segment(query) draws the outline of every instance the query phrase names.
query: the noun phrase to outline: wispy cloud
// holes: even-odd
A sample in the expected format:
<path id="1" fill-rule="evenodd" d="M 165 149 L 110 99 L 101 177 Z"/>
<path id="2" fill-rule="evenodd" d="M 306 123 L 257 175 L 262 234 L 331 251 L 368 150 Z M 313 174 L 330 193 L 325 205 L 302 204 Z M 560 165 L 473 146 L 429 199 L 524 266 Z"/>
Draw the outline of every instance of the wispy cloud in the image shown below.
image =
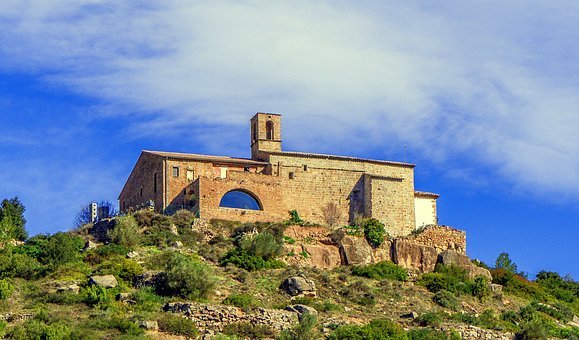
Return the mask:
<path id="1" fill-rule="evenodd" d="M 152 6 L 140 1 L 85 1 L 55 0 L 44 3 L 8 0 L 0 7 L 0 56 L 5 62 L 0 67 L 4 72 L 23 72 L 41 75 L 46 81 L 105 101 L 110 105 L 99 113 L 111 117 L 128 114 L 138 118 L 128 129 L 133 133 L 172 133 L 195 134 L 202 140 L 211 127 L 245 127 L 248 115 L 256 111 L 284 112 L 286 138 L 297 149 L 362 153 L 367 150 L 409 143 L 423 158 L 461 168 L 464 159 L 511 183 L 515 190 L 576 196 L 579 192 L 579 142 L 577 110 L 579 106 L 579 46 L 576 42 L 579 4 L 540 2 L 531 5 L 515 1 L 492 5 L 484 2 L 448 2 L 443 5 L 376 2 L 215 2 L 165 1 Z M 235 132 L 222 135 L 223 144 L 234 144 Z"/>

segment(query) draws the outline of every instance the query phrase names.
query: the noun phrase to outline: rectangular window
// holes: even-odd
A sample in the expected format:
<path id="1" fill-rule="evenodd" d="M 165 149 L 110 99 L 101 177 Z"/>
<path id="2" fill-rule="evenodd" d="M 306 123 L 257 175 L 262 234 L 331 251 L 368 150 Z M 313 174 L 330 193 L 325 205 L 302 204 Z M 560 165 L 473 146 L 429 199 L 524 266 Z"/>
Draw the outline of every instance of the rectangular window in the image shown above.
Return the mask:
<path id="1" fill-rule="evenodd" d="M 304 171 L 308 171 L 308 165 L 303 165 L 303 169 Z"/>
<path id="2" fill-rule="evenodd" d="M 140 197 L 143 197 L 143 187 L 141 187 L 140 190 Z"/>
<path id="3" fill-rule="evenodd" d="M 250 171 L 250 167 L 246 166 L 245 165 L 244 170 L 245 172 L 249 172 Z"/>
<path id="4" fill-rule="evenodd" d="M 194 171 L 188 169 L 186 174 L 188 182 L 192 182 L 194 178 Z"/>
<path id="5" fill-rule="evenodd" d="M 175 177 L 179 177 L 179 167 L 174 166 L 172 169 L 172 175 Z"/>
<path id="6" fill-rule="evenodd" d="M 289 172 L 289 179 L 294 179 L 294 172 Z"/>
<path id="7" fill-rule="evenodd" d="M 220 170 L 220 178 L 224 179 L 227 178 L 227 167 L 221 167 Z"/>

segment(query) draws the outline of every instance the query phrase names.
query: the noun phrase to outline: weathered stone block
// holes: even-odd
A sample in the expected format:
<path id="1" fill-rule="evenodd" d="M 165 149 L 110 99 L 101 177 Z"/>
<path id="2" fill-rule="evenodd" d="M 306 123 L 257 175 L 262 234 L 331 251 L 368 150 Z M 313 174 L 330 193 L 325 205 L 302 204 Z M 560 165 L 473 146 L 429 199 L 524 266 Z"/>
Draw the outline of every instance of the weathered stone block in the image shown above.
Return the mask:
<path id="1" fill-rule="evenodd" d="M 373 252 L 371 247 L 368 243 L 365 238 L 361 237 L 353 236 L 349 235 L 345 235 L 340 241 L 340 252 L 342 256 L 342 263 L 346 265 L 350 265 L 367 264 L 372 263 L 373 257 L 372 259 Z"/>
<path id="2" fill-rule="evenodd" d="M 395 239 L 392 249 L 392 256 L 393 262 L 405 268 L 419 271 L 423 273 L 428 272 L 432 272 L 434 269 L 437 261 L 438 255 L 434 248 L 417 244 L 401 239 Z"/>

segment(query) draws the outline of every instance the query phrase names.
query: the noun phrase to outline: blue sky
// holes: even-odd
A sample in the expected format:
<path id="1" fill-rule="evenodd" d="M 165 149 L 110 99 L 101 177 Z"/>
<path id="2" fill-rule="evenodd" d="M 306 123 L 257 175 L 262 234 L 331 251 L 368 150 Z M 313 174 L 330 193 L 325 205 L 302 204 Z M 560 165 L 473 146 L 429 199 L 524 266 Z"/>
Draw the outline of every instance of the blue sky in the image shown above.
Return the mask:
<path id="1" fill-rule="evenodd" d="M 400 161 L 405 159 L 416 164 L 416 189 L 439 192 L 439 222 L 468 231 L 468 255 L 492 263 L 500 251 L 507 251 L 522 270 L 534 273 L 544 268 L 579 277 L 576 248 L 579 241 L 579 43 L 579 3 L 538 1 L 531 6 L 522 1 L 447 1 L 443 3 L 308 1 L 277 2 L 254 1 L 232 2 L 147 1 L 67 0 L 35 1 L 2 0 L 0 16 L 0 197 L 19 196 L 27 208 L 28 229 L 34 234 L 69 229 L 80 206 L 92 200 L 115 200 L 141 149 L 249 156 L 249 119 L 256 111 L 283 113 L 284 149 L 339 154 Z"/>

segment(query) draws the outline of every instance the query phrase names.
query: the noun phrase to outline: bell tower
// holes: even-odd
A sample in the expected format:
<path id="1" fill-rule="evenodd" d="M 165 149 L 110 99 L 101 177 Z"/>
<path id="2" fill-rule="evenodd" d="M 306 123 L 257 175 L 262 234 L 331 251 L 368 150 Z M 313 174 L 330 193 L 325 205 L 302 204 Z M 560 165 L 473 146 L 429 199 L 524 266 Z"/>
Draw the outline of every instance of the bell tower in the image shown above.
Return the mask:
<path id="1" fill-rule="evenodd" d="M 281 151 L 281 115 L 273 113 L 263 113 L 259 112 L 251 118 L 251 145 L 252 159 L 260 160 L 264 159 L 263 153 Z"/>

